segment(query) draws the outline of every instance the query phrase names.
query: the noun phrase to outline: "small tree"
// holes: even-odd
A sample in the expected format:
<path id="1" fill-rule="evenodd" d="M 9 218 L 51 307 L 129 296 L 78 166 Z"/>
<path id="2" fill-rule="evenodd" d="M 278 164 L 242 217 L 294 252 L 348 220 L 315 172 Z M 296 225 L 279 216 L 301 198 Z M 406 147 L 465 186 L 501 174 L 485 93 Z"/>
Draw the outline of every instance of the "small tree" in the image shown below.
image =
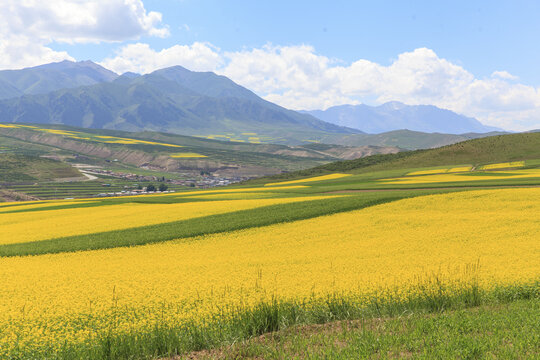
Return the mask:
<path id="1" fill-rule="evenodd" d="M 158 190 L 162 192 L 167 190 L 168 188 L 168 186 L 166 184 L 162 183 L 161 183 L 158 188 Z"/>
<path id="2" fill-rule="evenodd" d="M 149 184 L 147 187 L 147 191 L 150 192 L 156 191 L 156 187 L 152 184 Z"/>

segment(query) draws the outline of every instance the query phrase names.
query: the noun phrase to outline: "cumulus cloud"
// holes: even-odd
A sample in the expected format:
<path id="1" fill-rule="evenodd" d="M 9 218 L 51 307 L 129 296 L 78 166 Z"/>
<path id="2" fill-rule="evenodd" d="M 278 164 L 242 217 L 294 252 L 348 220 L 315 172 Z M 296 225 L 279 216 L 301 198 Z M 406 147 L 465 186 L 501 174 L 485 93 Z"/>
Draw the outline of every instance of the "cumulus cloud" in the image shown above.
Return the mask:
<path id="1" fill-rule="evenodd" d="M 75 43 L 86 42 L 119 41 L 135 39 L 143 35 L 164 37 L 170 33 L 167 27 L 161 26 L 162 16 L 159 12 L 147 12 L 141 0 L 50 0 L 46 1 L 38 0 L 3 0 L 0 6 L 0 22 L 2 22 L 7 33 L 14 35 L 23 35 L 62 42 Z"/>
<path id="2" fill-rule="evenodd" d="M 13 36 L 8 38 L 0 38 L 0 69 L 5 69 L 22 68 L 41 64 L 66 60 L 76 60 L 64 51 L 55 51 L 41 44 L 36 43 L 24 36 Z"/>
<path id="3" fill-rule="evenodd" d="M 302 45 L 288 47 L 272 46 L 224 54 L 228 61 L 225 67 L 217 70 L 241 84 L 254 90 L 267 99 L 293 109 L 313 109 L 348 103 L 370 102 L 378 104 L 395 100 L 410 104 L 431 104 L 477 118 L 487 124 L 515 130 L 524 130 L 540 127 L 540 89 L 531 86 L 515 83 L 516 77 L 504 71 L 494 72 L 490 78 L 479 79 L 462 67 L 439 57 L 432 49 L 422 48 L 400 54 L 389 66 L 361 59 L 346 66 L 316 53 L 312 47 Z"/>
<path id="4" fill-rule="evenodd" d="M 162 16 L 159 12 L 146 11 L 141 0 L 50 0 L 46 1 L 38 0 L 1 0 L 0 5 L 0 68 L 18 68 L 67 59 L 73 60 L 66 52 L 54 50 L 47 46 L 50 42 L 83 43 L 115 42 L 136 39 L 144 35 L 164 37 L 169 35 L 168 27 L 162 24 Z"/>
<path id="5" fill-rule="evenodd" d="M 145 74 L 165 66 L 182 65 L 191 70 L 206 71 L 215 71 L 254 91 L 266 99 L 292 109 L 321 109 L 342 104 L 357 104 L 363 102 L 378 104 L 395 100 L 410 104 L 431 104 L 477 118 L 486 124 L 513 130 L 526 130 L 540 127 L 540 88 L 516 83 L 517 78 L 505 71 L 497 71 L 487 78 L 478 78 L 461 66 L 439 57 L 432 49 L 422 48 L 400 54 L 388 65 L 379 64 L 365 59 L 361 59 L 349 64 L 318 54 L 312 46 L 305 45 L 291 46 L 279 46 L 267 45 L 263 47 L 233 52 L 223 52 L 207 43 L 195 43 L 191 45 L 178 45 L 158 51 L 153 50 L 145 43 L 123 46 L 113 58 L 105 59 L 101 64 L 118 72 L 133 71 Z"/>
<path id="6" fill-rule="evenodd" d="M 124 46 L 117 52 L 115 57 L 105 59 L 99 64 L 118 73 L 129 71 L 139 73 L 148 73 L 161 68 L 177 65 L 180 65 L 194 71 L 212 71 L 219 67 L 222 61 L 220 54 L 218 49 L 206 43 L 195 42 L 191 46 L 187 45 L 177 45 L 158 51 L 152 50 L 148 44 L 140 43 L 132 44 Z"/>

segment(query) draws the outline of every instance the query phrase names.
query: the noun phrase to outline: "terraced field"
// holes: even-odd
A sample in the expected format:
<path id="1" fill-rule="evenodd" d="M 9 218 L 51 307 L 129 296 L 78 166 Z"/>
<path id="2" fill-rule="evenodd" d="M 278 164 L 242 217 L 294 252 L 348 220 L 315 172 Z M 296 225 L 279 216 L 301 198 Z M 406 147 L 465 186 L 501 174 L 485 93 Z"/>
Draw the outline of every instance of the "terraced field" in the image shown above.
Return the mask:
<path id="1" fill-rule="evenodd" d="M 130 359 L 177 355 L 238 342 L 271 331 L 302 324 L 435 312 L 479 306 L 496 306 L 517 300 L 536 301 L 540 295 L 540 187 L 540 171 L 537 160 L 480 168 L 465 163 L 429 168 L 396 169 L 369 173 L 342 172 L 285 181 L 190 192 L 118 198 L 38 201 L 0 204 L 0 358 L 100 358 Z M 535 344 L 520 344 L 532 356 L 540 351 Z M 531 307 L 530 316 L 540 317 L 539 307 Z"/>
<path id="2" fill-rule="evenodd" d="M 126 181 L 115 179 L 108 182 L 102 179 L 101 181 L 88 181 L 70 182 L 48 183 L 18 184 L 7 184 L 3 186 L 4 189 L 19 193 L 23 193 L 43 200 L 65 198 L 77 198 L 94 197 L 100 194 L 119 194 L 123 191 L 129 191 L 137 187 L 135 182 L 131 181 Z M 185 190 L 185 186 L 166 184 L 170 190 Z M 145 186 L 145 183 L 140 184 Z"/>

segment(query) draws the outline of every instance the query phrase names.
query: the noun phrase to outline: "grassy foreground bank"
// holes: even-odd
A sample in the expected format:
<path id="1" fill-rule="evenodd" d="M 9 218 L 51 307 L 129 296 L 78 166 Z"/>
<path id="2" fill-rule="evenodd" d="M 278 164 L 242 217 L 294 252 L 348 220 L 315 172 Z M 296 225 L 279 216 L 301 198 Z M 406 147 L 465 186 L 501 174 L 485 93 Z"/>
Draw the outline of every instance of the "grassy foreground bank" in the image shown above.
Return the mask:
<path id="1" fill-rule="evenodd" d="M 283 331 L 272 333 L 237 344 L 219 349 L 190 353 L 188 359 L 360 359 L 375 358 L 464 359 L 490 358 L 495 359 L 531 359 L 540 357 L 540 302 L 537 298 L 496 305 L 488 305 L 448 312 L 429 314 L 406 313 L 390 318 L 363 319 L 351 321 L 341 321 L 320 325 L 309 325 L 293 327 Z M 183 359 L 185 356 L 179 356 L 174 359 Z"/>

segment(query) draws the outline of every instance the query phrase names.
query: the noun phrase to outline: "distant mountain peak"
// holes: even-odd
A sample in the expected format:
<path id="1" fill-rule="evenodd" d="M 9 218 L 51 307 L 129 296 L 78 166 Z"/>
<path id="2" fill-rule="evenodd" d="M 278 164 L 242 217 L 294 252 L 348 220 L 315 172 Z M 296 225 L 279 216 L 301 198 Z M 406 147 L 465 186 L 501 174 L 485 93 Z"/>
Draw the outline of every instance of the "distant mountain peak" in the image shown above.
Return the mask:
<path id="1" fill-rule="evenodd" d="M 18 70 L 8 70 L 0 71 L 0 82 L 2 89 L 0 89 L 0 99 L 4 99 L 16 97 L 23 95 L 42 94 L 62 89 L 77 87 L 112 81 L 118 77 L 117 74 L 89 60 L 76 62 L 68 60 L 61 61 Z"/>
<path id="2" fill-rule="evenodd" d="M 120 75 L 123 77 L 130 78 L 136 78 L 141 76 L 141 74 L 133 72 L 127 71 L 129 72 L 126 72 Z"/>
<path id="3" fill-rule="evenodd" d="M 322 120 L 338 125 L 360 130 L 369 133 L 380 133 L 404 129 L 429 133 L 463 134 L 472 132 L 479 133 L 484 133 L 492 131 L 500 131 L 501 129 L 484 125 L 477 120 L 454 112 L 431 105 L 409 105 L 396 101 L 391 101 L 378 106 L 358 105 L 344 105 L 332 107 L 324 111 L 316 110 L 306 112 Z"/>
<path id="4" fill-rule="evenodd" d="M 400 110 L 408 106 L 408 105 L 398 101 L 389 101 L 377 107 L 381 109 L 394 110 Z"/>

